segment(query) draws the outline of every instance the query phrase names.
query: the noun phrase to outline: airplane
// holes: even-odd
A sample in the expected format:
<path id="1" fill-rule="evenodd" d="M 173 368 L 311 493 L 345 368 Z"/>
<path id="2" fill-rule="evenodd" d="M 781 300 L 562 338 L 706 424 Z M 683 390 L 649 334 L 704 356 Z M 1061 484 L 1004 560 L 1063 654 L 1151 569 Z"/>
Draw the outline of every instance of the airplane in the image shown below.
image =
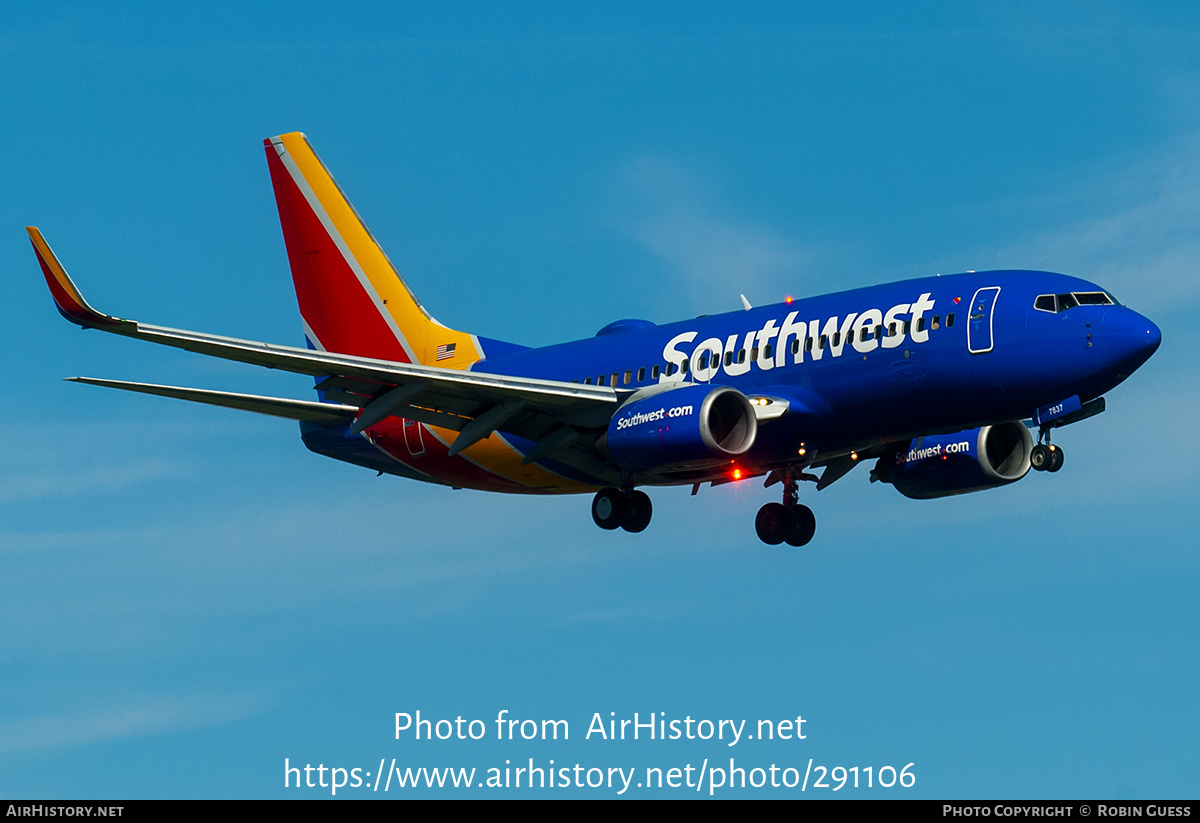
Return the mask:
<path id="1" fill-rule="evenodd" d="M 307 345 L 291 347 L 155 326 L 100 313 L 89 305 L 37 228 L 26 228 L 59 313 L 79 326 L 315 378 L 316 401 L 83 377 L 68 380 L 299 420 L 302 441 L 313 452 L 392 475 L 461 488 L 528 494 L 593 494 L 591 516 L 600 529 L 642 532 L 650 523 L 653 503 L 643 488 L 669 485 L 714 486 L 762 476 L 765 487 L 781 485 L 782 501 L 765 503 L 756 516 L 756 534 L 767 545 L 806 546 L 816 534 L 815 514 L 798 500 L 801 482 L 823 490 L 864 461 L 876 461 L 869 477 L 918 500 L 1007 486 L 1033 471 L 1060 471 L 1065 452 L 1051 441 L 1052 430 L 1104 412 L 1106 394 L 1140 367 L 1162 343 L 1160 329 L 1095 283 L 1062 274 L 1020 270 L 966 272 L 873 286 L 753 308 L 743 295 L 741 310 L 662 325 L 635 319 L 616 320 L 588 338 L 535 349 L 448 328 L 434 320 L 414 295 L 301 132 L 266 139 L 264 145 Z"/>

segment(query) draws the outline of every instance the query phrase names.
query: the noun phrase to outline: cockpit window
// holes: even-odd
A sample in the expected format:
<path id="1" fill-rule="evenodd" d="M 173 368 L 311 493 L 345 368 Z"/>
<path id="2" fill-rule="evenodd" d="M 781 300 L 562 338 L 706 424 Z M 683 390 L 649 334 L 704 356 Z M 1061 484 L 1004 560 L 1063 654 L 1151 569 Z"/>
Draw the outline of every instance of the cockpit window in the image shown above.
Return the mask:
<path id="1" fill-rule="evenodd" d="M 1035 300 L 1035 309 L 1053 313 L 1062 312 L 1077 306 L 1104 305 L 1114 305 L 1115 303 L 1111 296 L 1104 292 L 1078 292 L 1053 295 L 1039 295 Z"/>

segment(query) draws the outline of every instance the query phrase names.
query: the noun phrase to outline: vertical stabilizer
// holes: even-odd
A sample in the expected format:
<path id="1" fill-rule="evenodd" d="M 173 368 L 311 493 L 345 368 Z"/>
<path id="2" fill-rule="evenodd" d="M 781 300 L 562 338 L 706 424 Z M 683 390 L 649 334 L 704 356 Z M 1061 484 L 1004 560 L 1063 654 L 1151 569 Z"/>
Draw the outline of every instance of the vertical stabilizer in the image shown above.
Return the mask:
<path id="1" fill-rule="evenodd" d="M 291 133 L 264 140 L 265 148 L 300 310 L 310 344 L 320 350 L 463 370 L 483 356 L 473 335 L 445 328 L 429 315 L 409 289 L 302 133 Z"/>

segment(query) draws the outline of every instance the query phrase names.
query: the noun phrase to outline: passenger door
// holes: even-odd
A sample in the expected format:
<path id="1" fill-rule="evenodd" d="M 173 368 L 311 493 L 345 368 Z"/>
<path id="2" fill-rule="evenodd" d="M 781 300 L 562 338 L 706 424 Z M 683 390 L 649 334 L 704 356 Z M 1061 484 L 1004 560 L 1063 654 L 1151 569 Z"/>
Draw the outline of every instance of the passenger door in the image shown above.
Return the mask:
<path id="1" fill-rule="evenodd" d="M 977 290 L 971 302 L 967 330 L 968 351 L 972 354 L 980 354 L 993 351 L 993 318 L 995 305 L 1001 287 L 985 287 Z"/>

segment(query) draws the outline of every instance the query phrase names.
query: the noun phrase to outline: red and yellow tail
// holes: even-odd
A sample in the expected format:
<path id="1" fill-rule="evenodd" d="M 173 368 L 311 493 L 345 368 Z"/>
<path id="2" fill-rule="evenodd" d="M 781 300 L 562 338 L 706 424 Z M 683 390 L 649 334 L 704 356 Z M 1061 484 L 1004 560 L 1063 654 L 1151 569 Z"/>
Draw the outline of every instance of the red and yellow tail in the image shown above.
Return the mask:
<path id="1" fill-rule="evenodd" d="M 310 344 L 319 350 L 447 368 L 465 369 L 483 356 L 475 336 L 446 328 L 431 317 L 419 303 L 301 132 L 265 139 L 265 148 L 300 310 Z"/>

